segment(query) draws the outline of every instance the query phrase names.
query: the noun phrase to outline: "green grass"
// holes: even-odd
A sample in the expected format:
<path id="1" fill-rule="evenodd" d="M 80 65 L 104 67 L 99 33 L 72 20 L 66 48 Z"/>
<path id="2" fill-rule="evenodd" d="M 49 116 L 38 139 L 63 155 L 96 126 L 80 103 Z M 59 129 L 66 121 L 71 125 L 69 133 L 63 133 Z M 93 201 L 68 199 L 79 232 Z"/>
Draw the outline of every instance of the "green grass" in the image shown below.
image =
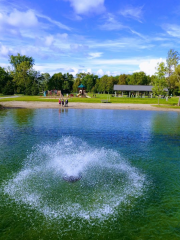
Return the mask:
<path id="1" fill-rule="evenodd" d="M 158 108 L 167 108 L 176 109 L 180 109 L 180 106 L 167 104 L 162 104 L 164 105 L 151 105 Z"/>
<path id="2" fill-rule="evenodd" d="M 92 97 L 90 98 L 81 98 L 75 97 L 69 98 L 69 102 L 74 102 L 93 103 L 101 103 L 101 100 L 108 100 L 110 95 L 110 103 L 124 103 L 143 104 L 150 104 L 155 105 L 153 104 L 158 104 L 158 99 L 156 98 L 129 98 L 125 96 L 123 97 L 112 97 L 111 95 L 105 94 L 96 94 L 96 97 L 93 97 L 93 93 L 92 95 L 91 93 L 87 95 Z M 37 96 L 29 96 L 19 95 L 19 97 L 15 98 L 4 98 L 0 99 L 0 102 L 11 101 L 34 101 L 53 102 L 57 102 L 59 98 L 58 97 L 54 98 L 49 97 Z M 178 99 L 178 97 L 173 97 L 169 99 L 168 102 L 164 99 L 159 99 L 159 101 L 160 105 L 155 106 L 157 107 L 170 108 L 175 108 L 180 109 L 180 107 L 177 107 Z M 108 103 L 103 103 L 106 104 Z"/>

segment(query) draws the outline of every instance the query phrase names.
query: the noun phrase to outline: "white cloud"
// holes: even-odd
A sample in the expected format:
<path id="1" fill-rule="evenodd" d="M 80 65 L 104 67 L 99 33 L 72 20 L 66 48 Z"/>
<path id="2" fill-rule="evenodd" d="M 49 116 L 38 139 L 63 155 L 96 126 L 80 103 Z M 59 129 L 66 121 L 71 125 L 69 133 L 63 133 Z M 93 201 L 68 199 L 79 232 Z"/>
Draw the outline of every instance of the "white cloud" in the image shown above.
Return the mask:
<path id="1" fill-rule="evenodd" d="M 114 16 L 112 15 L 114 14 L 108 14 L 108 17 L 105 23 L 104 24 L 99 26 L 101 29 L 110 31 L 115 30 L 120 30 L 124 28 L 126 28 L 126 27 L 116 20 Z"/>
<path id="2" fill-rule="evenodd" d="M 51 35 L 50 35 L 46 37 L 45 40 L 45 45 L 47 46 L 51 46 L 52 45 L 54 41 L 54 37 Z"/>
<path id="3" fill-rule="evenodd" d="M 66 0 L 64 1 L 69 1 L 71 6 L 72 6 L 77 14 L 86 14 L 91 12 L 100 13 L 104 11 L 105 9 L 104 4 L 104 0 Z"/>
<path id="4" fill-rule="evenodd" d="M 103 70 L 101 69 L 99 69 L 96 73 L 96 75 L 101 76 L 105 75 Z"/>
<path id="5" fill-rule="evenodd" d="M 37 26 L 38 22 L 38 20 L 35 14 L 32 10 L 29 10 L 25 12 L 21 12 L 16 9 L 14 9 L 11 13 L 7 14 L 8 13 L 0 13 L 0 24 L 1 26 L 4 25 L 16 27 L 32 27 Z"/>
<path id="6" fill-rule="evenodd" d="M 129 6 L 131 7 L 127 7 L 124 9 L 119 11 L 119 13 L 125 17 L 134 19 L 140 22 L 141 22 L 142 16 L 142 12 L 143 6 L 139 7 L 135 7 Z"/>
<path id="7" fill-rule="evenodd" d="M 7 46 L 3 45 L 0 43 L 0 56 L 3 57 L 7 58 L 10 53 L 11 53 L 11 48 L 10 50 Z"/>
<path id="8" fill-rule="evenodd" d="M 163 29 L 170 35 L 174 37 L 176 37 L 180 38 L 180 26 L 175 24 L 167 24 L 163 26 Z"/>
<path id="9" fill-rule="evenodd" d="M 140 22 L 143 22 L 141 21 L 142 17 L 142 8 L 144 7 L 135 7 L 137 8 L 129 7 L 131 8 L 127 8 L 125 9 L 120 11 L 119 13 L 125 17 L 134 19 Z"/>
<path id="10" fill-rule="evenodd" d="M 106 73 L 105 74 L 109 76 L 111 76 L 112 75 L 110 71 L 106 71 Z"/>
<path id="11" fill-rule="evenodd" d="M 153 59 L 138 58 L 140 59 L 117 59 L 102 61 L 98 61 L 98 65 L 94 59 L 92 63 L 90 62 L 86 62 L 86 65 L 90 66 L 90 68 L 81 68 L 77 63 L 77 65 L 72 62 L 74 61 L 67 63 L 63 64 L 61 63 L 53 64 L 55 63 L 37 64 L 35 65 L 35 69 L 40 71 L 43 72 L 49 72 L 51 75 L 59 71 L 63 72 L 64 73 L 69 72 L 75 76 L 76 76 L 76 74 L 80 72 L 89 73 L 87 72 L 96 74 L 100 77 L 104 75 L 113 76 L 120 75 L 118 74 L 125 73 L 130 73 L 144 71 L 147 75 L 151 75 L 155 74 L 156 70 L 157 64 L 161 62 L 166 62 L 166 59 L 162 58 Z"/>
<path id="12" fill-rule="evenodd" d="M 21 36 L 33 38 L 31 37 L 34 36 L 35 32 L 38 32 L 38 34 L 42 33 L 46 28 L 46 31 L 49 27 L 48 25 L 41 21 L 39 20 L 43 18 L 45 19 L 50 23 L 62 29 L 64 29 L 70 31 L 71 29 L 67 26 L 57 21 L 51 19 L 51 18 L 44 15 L 39 14 L 35 11 L 31 9 L 30 9 L 26 11 L 20 11 L 16 9 L 10 9 L 8 12 L 6 8 L 6 12 L 4 9 L 4 11 L 0 10 L 0 31 L 3 32 L 3 36 L 7 35 L 5 34 L 12 35 Z"/>
<path id="13" fill-rule="evenodd" d="M 49 75 L 53 75 L 55 73 L 59 72 L 66 73 L 68 72 L 74 75 L 77 73 L 78 73 L 78 68 L 74 67 L 71 67 L 67 65 L 59 63 L 47 63 L 43 64 L 37 63 L 34 67 L 35 70 L 38 71 L 42 72 L 43 73 L 47 72 L 51 74 Z"/>
<path id="14" fill-rule="evenodd" d="M 9 64 L 2 62 L 0 62 L 0 66 L 3 68 L 8 68 L 9 66 Z"/>
<path id="15" fill-rule="evenodd" d="M 92 52 L 88 54 L 90 59 L 101 57 L 101 55 L 104 53 L 100 52 Z"/>
<path id="16" fill-rule="evenodd" d="M 97 59 L 93 59 L 93 62 L 90 63 L 93 70 L 100 68 L 97 70 L 97 74 L 100 76 L 105 75 L 105 74 L 115 76 L 121 73 L 130 73 L 144 71 L 147 75 L 151 75 L 155 74 L 157 65 L 158 63 L 162 62 L 166 63 L 166 59 L 162 58 L 131 58 L 127 59 L 106 59 L 102 60 Z"/>
<path id="17" fill-rule="evenodd" d="M 56 21 L 47 16 L 37 13 L 36 15 L 40 18 L 43 18 L 47 20 L 51 23 L 57 26 L 61 29 L 66 29 L 64 30 L 72 31 L 70 30 L 72 29 L 58 21 Z"/>
<path id="18" fill-rule="evenodd" d="M 60 39 L 65 39 L 65 41 L 68 37 L 68 34 L 66 33 L 62 33 L 64 34 L 57 34 L 57 37 Z"/>
<path id="19" fill-rule="evenodd" d="M 132 49 L 134 51 L 138 49 L 152 49 L 153 46 L 154 48 L 154 42 L 153 44 L 151 43 L 152 41 L 150 38 L 144 37 L 142 34 L 141 38 L 136 36 L 128 37 L 123 37 L 118 39 L 106 40 L 97 42 L 93 41 L 90 41 L 88 42 L 90 49 L 97 49 L 98 47 L 98 51 L 103 51 L 104 53 L 107 49 L 113 52 L 118 52 L 122 50 L 123 49 L 128 50 Z M 137 33 L 136 34 L 137 36 Z"/>
<path id="20" fill-rule="evenodd" d="M 132 33 L 138 36 L 143 39 L 146 39 L 146 37 L 138 32 L 133 30 L 134 29 L 129 28 Z"/>
<path id="21" fill-rule="evenodd" d="M 139 58 L 131 58 L 129 59 L 107 59 L 93 60 L 93 63 L 96 65 L 139 65 L 139 62 L 143 61 Z"/>
<path id="22" fill-rule="evenodd" d="M 72 52 L 82 52 L 87 51 L 89 47 L 87 45 L 81 44 L 70 44 L 70 48 Z"/>
<path id="23" fill-rule="evenodd" d="M 147 74 L 145 75 L 150 75 L 150 76 L 154 74 L 155 74 L 157 65 L 158 63 L 162 62 L 166 63 L 166 59 L 160 58 L 158 59 L 151 59 L 146 61 L 142 61 L 139 65 L 139 70 L 135 71 L 135 72 L 139 71 L 143 71 Z"/>
<path id="24" fill-rule="evenodd" d="M 68 72 L 74 76 L 76 76 L 76 74 L 81 72 L 88 73 L 92 74 L 92 70 L 91 68 L 83 69 L 79 68 L 79 66 L 74 65 L 70 63 L 66 64 L 58 63 L 47 63 L 43 64 L 36 64 L 34 67 L 34 69 L 43 73 L 47 72 L 51 74 L 49 75 L 53 75 L 55 73 L 59 72 L 66 73 Z"/>
<path id="25" fill-rule="evenodd" d="M 9 51 L 9 49 L 5 46 L 2 45 L 0 48 L 0 54 L 6 56 L 8 55 Z"/>
<path id="26" fill-rule="evenodd" d="M 92 69 L 90 67 L 88 70 L 87 68 L 87 73 L 93 74 L 92 73 Z"/>

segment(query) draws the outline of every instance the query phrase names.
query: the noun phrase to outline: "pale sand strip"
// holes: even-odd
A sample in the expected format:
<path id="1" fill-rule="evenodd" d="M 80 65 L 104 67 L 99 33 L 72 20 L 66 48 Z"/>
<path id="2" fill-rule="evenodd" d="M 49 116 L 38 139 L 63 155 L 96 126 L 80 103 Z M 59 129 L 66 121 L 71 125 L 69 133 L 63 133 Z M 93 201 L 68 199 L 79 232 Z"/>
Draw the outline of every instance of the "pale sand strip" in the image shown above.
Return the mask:
<path id="1" fill-rule="evenodd" d="M 133 104 L 113 103 L 81 103 L 69 102 L 68 107 L 68 108 L 75 109 L 119 109 L 140 110 L 144 110 L 163 111 L 175 111 L 180 112 L 180 109 L 162 108 L 157 108 L 149 104 Z M 51 108 L 57 108 L 55 109 L 63 108 L 57 103 L 59 102 L 34 102 L 28 101 L 30 102 L 20 101 L 9 101 L 7 102 L 1 102 L 0 104 L 5 107 L 12 108 L 26 108 L 30 109 Z"/>

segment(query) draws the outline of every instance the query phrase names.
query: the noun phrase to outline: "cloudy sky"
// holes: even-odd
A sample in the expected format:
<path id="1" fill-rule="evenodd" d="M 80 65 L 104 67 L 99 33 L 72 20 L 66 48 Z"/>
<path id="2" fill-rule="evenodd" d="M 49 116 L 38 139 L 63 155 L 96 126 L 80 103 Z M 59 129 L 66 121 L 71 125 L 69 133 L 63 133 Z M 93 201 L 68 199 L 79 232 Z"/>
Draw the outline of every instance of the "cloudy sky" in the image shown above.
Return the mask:
<path id="1" fill-rule="evenodd" d="M 8 58 L 9 54 L 15 54 L 19 53 L 24 55 L 31 56 L 35 59 L 35 69 L 52 74 L 56 72 L 69 72 L 75 75 L 77 72 L 89 72 L 100 75 L 115 75 L 123 73 L 132 73 L 136 71 L 143 71 L 150 75 L 154 73 L 157 62 L 165 61 L 169 49 L 174 49 L 180 52 L 180 0 L 170 0 L 125 0 L 39 0 L 0 0 L 0 67 L 6 67 L 9 65 Z"/>

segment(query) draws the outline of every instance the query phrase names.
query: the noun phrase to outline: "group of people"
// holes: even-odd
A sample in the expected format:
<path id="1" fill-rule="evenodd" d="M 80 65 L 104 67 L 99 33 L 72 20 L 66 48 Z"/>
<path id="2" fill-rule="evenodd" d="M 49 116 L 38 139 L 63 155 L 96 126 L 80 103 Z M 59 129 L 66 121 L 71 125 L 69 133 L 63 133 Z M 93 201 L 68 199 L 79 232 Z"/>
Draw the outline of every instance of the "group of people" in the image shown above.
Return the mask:
<path id="1" fill-rule="evenodd" d="M 62 107 L 68 107 L 68 100 L 67 98 L 64 102 L 64 99 L 59 99 L 59 105 L 62 105 Z"/>

